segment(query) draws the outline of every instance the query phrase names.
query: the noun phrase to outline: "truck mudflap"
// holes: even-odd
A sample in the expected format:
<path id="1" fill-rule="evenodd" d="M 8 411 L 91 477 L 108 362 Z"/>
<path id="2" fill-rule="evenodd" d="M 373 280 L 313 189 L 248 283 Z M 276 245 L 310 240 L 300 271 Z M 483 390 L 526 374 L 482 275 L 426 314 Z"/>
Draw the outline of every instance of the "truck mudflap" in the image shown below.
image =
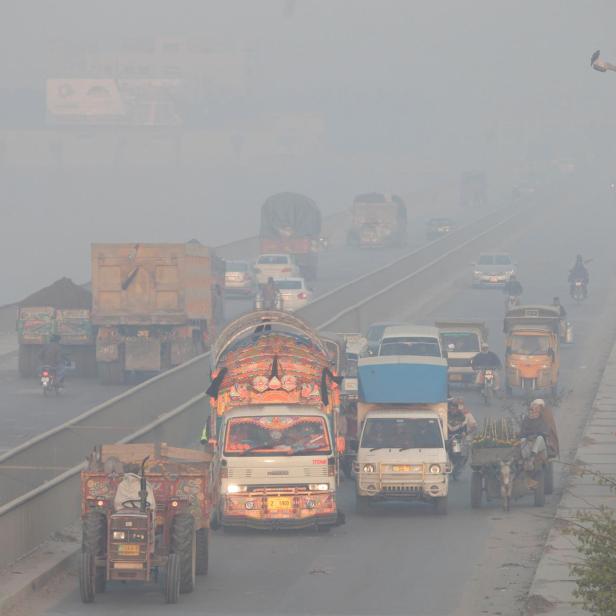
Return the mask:
<path id="1" fill-rule="evenodd" d="M 220 519 L 223 526 L 240 526 L 259 529 L 284 528 L 305 528 L 317 526 L 328 526 L 340 524 L 344 521 L 342 516 L 337 507 L 334 493 L 329 491 L 307 492 L 297 493 L 285 493 L 281 492 L 256 494 L 252 492 L 227 495 L 222 496 Z"/>
<path id="2" fill-rule="evenodd" d="M 157 371 L 161 370 L 161 342 L 158 338 L 144 337 L 138 337 L 134 338 L 125 338 L 125 369 L 135 371 Z"/>

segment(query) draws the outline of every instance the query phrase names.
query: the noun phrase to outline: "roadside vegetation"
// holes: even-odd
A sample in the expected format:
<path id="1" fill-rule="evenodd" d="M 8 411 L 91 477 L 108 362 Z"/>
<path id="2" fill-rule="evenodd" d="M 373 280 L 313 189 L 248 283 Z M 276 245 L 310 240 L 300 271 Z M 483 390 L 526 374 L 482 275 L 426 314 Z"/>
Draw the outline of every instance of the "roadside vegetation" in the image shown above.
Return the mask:
<path id="1" fill-rule="evenodd" d="M 570 565 L 571 573 L 575 578 L 577 586 L 574 595 L 585 609 L 598 616 L 614 616 L 616 612 L 616 510 L 603 505 L 578 512 L 576 520 L 569 529 L 569 534 L 577 540 L 577 549 L 580 555 L 580 560 Z M 600 485 L 609 487 L 612 493 L 616 495 L 616 479 L 583 468 L 577 470 L 582 475 L 589 475 Z"/>

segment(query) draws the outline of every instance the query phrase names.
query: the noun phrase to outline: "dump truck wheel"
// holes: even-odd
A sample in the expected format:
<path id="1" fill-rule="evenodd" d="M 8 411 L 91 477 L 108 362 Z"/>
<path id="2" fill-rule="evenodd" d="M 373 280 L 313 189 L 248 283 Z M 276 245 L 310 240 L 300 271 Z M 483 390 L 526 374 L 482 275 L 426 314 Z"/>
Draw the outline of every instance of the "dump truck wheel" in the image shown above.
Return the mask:
<path id="1" fill-rule="evenodd" d="M 79 578 L 80 596 L 83 603 L 92 603 L 95 598 L 95 590 L 94 557 L 86 548 L 81 554 L 79 574 Z"/>
<path id="2" fill-rule="evenodd" d="M 552 462 L 548 462 L 545 468 L 545 494 L 549 495 L 553 494 L 554 486 L 554 471 Z"/>
<path id="3" fill-rule="evenodd" d="M 89 551 L 94 559 L 105 557 L 106 547 L 106 536 L 107 526 L 105 516 L 99 513 L 93 512 L 89 512 L 83 520 L 82 531 L 82 545 L 83 549 Z M 106 571 L 104 567 L 95 567 L 95 584 L 94 589 L 96 593 L 101 593 L 105 592 L 106 582 Z"/>
<path id="4" fill-rule="evenodd" d="M 19 346 L 18 356 L 18 360 L 19 374 L 21 378 L 26 378 L 30 377 L 34 375 L 34 369 L 32 365 L 32 357 L 34 354 L 31 346 L 23 344 Z"/>
<path id="5" fill-rule="evenodd" d="M 482 478 L 481 473 L 477 471 L 473 471 L 471 478 L 471 507 L 474 509 L 480 508 L 482 499 Z"/>
<path id="6" fill-rule="evenodd" d="M 98 371 L 101 383 L 104 385 L 120 385 L 124 383 L 124 371 L 120 363 L 120 362 L 115 361 L 113 362 L 98 362 Z"/>
<path id="7" fill-rule="evenodd" d="M 209 528 L 203 528 L 196 531 L 196 575 L 207 575 L 209 564 Z"/>
<path id="8" fill-rule="evenodd" d="M 164 591 L 166 604 L 174 604 L 178 602 L 180 587 L 180 559 L 178 555 L 174 553 L 171 553 L 168 558 L 167 562 Z"/>
<path id="9" fill-rule="evenodd" d="M 545 504 L 545 473 L 544 469 L 541 469 L 535 478 L 537 485 L 534 492 L 534 507 L 543 507 Z"/>
<path id="10" fill-rule="evenodd" d="M 193 591 L 195 587 L 196 563 L 196 540 L 195 525 L 193 516 L 189 514 L 178 514 L 173 521 L 171 540 L 171 552 L 175 553 L 179 558 L 180 578 L 180 593 L 189 593 Z"/>

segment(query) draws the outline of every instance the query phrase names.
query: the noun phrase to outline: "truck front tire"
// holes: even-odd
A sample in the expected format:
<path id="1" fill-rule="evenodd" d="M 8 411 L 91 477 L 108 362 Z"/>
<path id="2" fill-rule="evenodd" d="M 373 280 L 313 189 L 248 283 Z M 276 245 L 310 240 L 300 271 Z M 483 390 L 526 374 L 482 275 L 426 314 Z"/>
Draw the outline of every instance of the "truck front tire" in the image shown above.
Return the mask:
<path id="1" fill-rule="evenodd" d="M 434 500 L 435 511 L 437 515 L 446 515 L 448 506 L 448 496 L 442 496 L 440 497 L 435 497 Z"/>

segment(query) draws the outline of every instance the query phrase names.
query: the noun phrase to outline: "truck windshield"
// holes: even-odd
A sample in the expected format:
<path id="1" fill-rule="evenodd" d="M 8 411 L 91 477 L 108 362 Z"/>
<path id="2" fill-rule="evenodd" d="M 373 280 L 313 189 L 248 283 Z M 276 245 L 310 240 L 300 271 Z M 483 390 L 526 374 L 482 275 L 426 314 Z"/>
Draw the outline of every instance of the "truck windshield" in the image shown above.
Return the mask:
<path id="1" fill-rule="evenodd" d="M 512 353 L 526 355 L 543 355 L 547 354 L 550 347 L 548 336 L 544 336 L 530 335 L 526 336 L 520 335 L 514 335 L 511 339 L 510 348 Z"/>
<path id="2" fill-rule="evenodd" d="M 360 447 L 372 449 L 388 448 L 397 449 L 411 449 L 444 448 L 438 419 L 418 418 L 368 418 L 366 422 L 362 435 Z"/>
<path id="3" fill-rule="evenodd" d="M 472 332 L 444 332 L 440 335 L 442 336 L 443 345 L 451 352 L 457 353 L 470 352 L 479 352 L 480 350 L 479 338 L 477 334 Z"/>
<path id="4" fill-rule="evenodd" d="M 405 337 L 394 337 L 382 339 L 379 355 L 403 355 L 420 356 L 441 357 L 440 347 L 437 339 L 428 337 L 419 337 L 415 338 Z"/>
<path id="5" fill-rule="evenodd" d="M 278 455 L 282 456 L 322 454 L 327 455 L 331 453 L 331 447 L 326 422 L 322 417 L 305 417 L 277 415 L 278 416 L 244 417 L 231 418 L 227 426 L 224 451 L 226 456 L 240 456 L 244 455 L 267 456 Z"/>

